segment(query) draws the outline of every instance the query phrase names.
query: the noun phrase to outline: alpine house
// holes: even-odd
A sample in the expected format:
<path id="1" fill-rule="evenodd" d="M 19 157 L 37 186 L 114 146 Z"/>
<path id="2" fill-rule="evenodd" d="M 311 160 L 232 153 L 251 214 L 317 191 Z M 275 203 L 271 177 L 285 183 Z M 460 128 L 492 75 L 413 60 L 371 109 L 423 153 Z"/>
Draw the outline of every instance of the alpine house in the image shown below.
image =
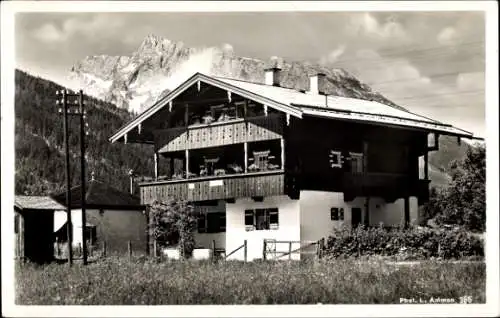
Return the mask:
<path id="1" fill-rule="evenodd" d="M 247 239 L 248 260 L 263 257 L 263 240 L 287 241 L 296 243 L 319 240 L 332 234 L 333 228 L 345 225 L 354 227 L 360 224 L 395 226 L 418 221 L 418 207 L 429 198 L 428 152 L 439 149 L 439 135 L 450 135 L 459 138 L 473 138 L 472 133 L 398 108 L 373 101 L 326 95 L 323 88 L 327 79 L 323 73 L 310 76 L 310 89 L 306 92 L 280 87 L 280 69 L 275 67 L 265 71 L 265 83 L 255 83 L 197 73 L 121 128 L 110 138 L 111 142 L 154 144 L 155 176 L 148 181 L 139 183 L 141 203 L 145 205 L 171 198 L 187 200 L 193 203 L 200 214 L 196 245 L 201 248 L 210 248 L 213 241 L 227 251 L 233 251 Z M 230 256 L 236 259 L 244 258 L 242 250 Z M 418 160 L 423 157 L 425 164 L 421 169 Z M 301 258 L 299 253 L 292 258 Z"/>

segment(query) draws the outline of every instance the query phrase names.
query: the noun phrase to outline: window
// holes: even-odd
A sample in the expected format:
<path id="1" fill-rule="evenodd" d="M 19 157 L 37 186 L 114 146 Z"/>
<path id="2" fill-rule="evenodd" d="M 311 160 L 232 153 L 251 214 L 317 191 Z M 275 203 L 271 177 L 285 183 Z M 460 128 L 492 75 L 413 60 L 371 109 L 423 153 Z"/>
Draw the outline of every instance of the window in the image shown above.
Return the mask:
<path id="1" fill-rule="evenodd" d="M 330 150 L 329 159 L 331 169 L 332 168 L 341 168 L 342 166 L 342 159 L 341 152 L 339 151 Z"/>
<path id="2" fill-rule="evenodd" d="M 350 168 L 352 173 L 362 173 L 363 171 L 363 154 L 359 153 L 350 153 Z"/>
<path id="3" fill-rule="evenodd" d="M 263 230 L 278 229 L 279 225 L 278 208 L 270 208 L 266 209 L 245 210 L 245 228 L 247 231 L 256 230 Z"/>
<path id="4" fill-rule="evenodd" d="M 201 212 L 198 218 L 198 233 L 217 233 L 226 231 L 226 223 L 225 212 Z"/>
<path id="5" fill-rule="evenodd" d="M 19 225 L 19 216 L 16 212 L 14 222 L 15 231 L 16 235 L 18 233 Z"/>
<path id="6" fill-rule="evenodd" d="M 339 221 L 344 220 L 344 209 L 342 208 L 331 208 L 331 220 L 335 221 Z"/>

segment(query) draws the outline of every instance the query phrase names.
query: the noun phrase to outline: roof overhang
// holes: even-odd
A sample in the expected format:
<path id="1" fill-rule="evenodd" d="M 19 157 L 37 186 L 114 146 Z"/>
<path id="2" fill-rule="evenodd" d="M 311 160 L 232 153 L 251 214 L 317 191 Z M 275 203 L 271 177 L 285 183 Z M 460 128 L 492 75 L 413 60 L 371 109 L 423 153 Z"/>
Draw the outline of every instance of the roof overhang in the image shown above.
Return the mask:
<path id="1" fill-rule="evenodd" d="M 259 103 L 266 105 L 289 114 L 298 118 L 302 118 L 302 111 L 298 108 L 289 105 L 283 104 L 268 98 L 224 82 L 212 77 L 200 73 L 196 73 L 179 86 L 170 92 L 163 98 L 147 109 L 134 119 L 123 126 L 115 133 L 109 139 L 112 143 L 117 141 L 133 129 L 156 113 L 161 109 L 166 106 L 178 96 L 190 87 L 198 82 L 202 82 L 230 92 L 252 100 Z"/>
<path id="2" fill-rule="evenodd" d="M 366 122 L 377 125 L 390 126 L 394 126 L 419 130 L 446 135 L 454 136 L 462 138 L 482 140 L 482 138 L 474 137 L 472 133 L 449 125 L 434 121 L 422 120 L 417 120 L 399 117 L 384 115 L 379 115 L 367 113 L 342 110 L 330 108 L 330 109 L 314 107 L 311 107 L 307 105 L 294 105 L 302 108 L 303 114 L 315 117 L 320 117 L 334 119 L 346 120 L 362 122 Z"/>

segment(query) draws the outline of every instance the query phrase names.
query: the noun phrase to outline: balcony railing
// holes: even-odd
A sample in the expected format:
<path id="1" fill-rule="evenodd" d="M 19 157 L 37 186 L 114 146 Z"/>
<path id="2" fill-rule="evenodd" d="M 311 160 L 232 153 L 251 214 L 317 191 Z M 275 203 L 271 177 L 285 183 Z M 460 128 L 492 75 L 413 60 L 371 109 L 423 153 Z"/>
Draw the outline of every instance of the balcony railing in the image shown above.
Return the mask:
<path id="1" fill-rule="evenodd" d="M 178 151 L 186 149 L 198 149 L 249 142 L 276 139 L 282 138 L 283 132 L 283 126 L 284 118 L 279 114 L 270 114 L 266 116 L 252 117 L 244 119 L 238 119 L 222 122 L 216 122 L 208 124 L 191 125 L 187 127 L 173 128 L 156 131 L 155 136 L 156 142 L 160 152 L 169 152 Z"/>
<path id="2" fill-rule="evenodd" d="M 254 197 L 280 195 L 284 194 L 285 179 L 283 170 L 269 171 L 241 174 L 218 176 L 203 177 L 175 180 L 147 182 L 140 184 L 141 200 L 142 204 L 150 204 L 156 200 L 163 201 L 173 198 L 191 201 L 217 200 L 224 199 L 232 199 L 244 197 Z"/>

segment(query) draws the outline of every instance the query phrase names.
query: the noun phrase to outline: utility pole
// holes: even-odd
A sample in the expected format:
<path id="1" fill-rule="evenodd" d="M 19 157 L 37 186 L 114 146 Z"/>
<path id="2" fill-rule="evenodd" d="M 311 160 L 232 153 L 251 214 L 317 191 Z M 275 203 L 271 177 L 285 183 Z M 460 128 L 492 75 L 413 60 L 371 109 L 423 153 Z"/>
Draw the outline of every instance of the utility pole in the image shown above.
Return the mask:
<path id="1" fill-rule="evenodd" d="M 68 263 L 71 268 L 73 261 L 72 244 L 73 240 L 72 233 L 71 206 L 70 207 L 71 199 L 71 189 L 70 172 L 69 149 L 69 138 L 68 133 L 69 129 L 68 120 L 68 108 L 67 99 L 68 91 L 63 90 L 61 91 L 57 91 L 56 95 L 62 94 L 62 100 L 57 100 L 56 104 L 62 103 L 63 109 L 59 109 L 59 112 L 63 112 L 64 119 L 63 120 L 64 139 L 65 149 L 65 156 L 66 170 L 65 174 L 66 182 L 66 200 L 67 222 L 67 228 L 68 250 Z"/>
<path id="2" fill-rule="evenodd" d="M 59 109 L 59 113 L 64 112 L 64 134 L 66 163 L 66 195 L 67 217 L 68 249 L 68 265 L 72 267 L 73 259 L 72 245 L 73 241 L 73 227 L 71 217 L 71 192 L 70 169 L 69 146 L 69 129 L 68 116 L 74 115 L 80 117 L 80 140 L 81 162 L 81 194 L 82 244 L 83 264 L 87 265 L 87 257 L 86 226 L 86 207 L 85 196 L 86 192 L 85 163 L 85 142 L 84 137 L 87 133 L 85 131 L 86 124 L 85 121 L 86 112 L 84 111 L 83 92 L 81 89 L 78 94 L 70 94 L 68 90 L 56 91 L 56 95 L 62 95 L 62 100 L 57 100 L 56 104 L 62 104 L 64 109 Z M 77 97 L 73 104 L 80 106 L 78 110 L 70 111 L 68 105 L 68 97 Z"/>
<path id="3" fill-rule="evenodd" d="M 81 206 L 82 228 L 82 246 L 83 250 L 82 254 L 83 260 L 83 264 L 87 266 L 87 252 L 86 229 L 86 187 L 85 164 L 85 121 L 84 123 L 85 116 L 83 96 L 83 92 L 84 91 L 80 90 L 78 99 L 79 105 L 80 129 L 80 139 L 81 161 Z"/>

